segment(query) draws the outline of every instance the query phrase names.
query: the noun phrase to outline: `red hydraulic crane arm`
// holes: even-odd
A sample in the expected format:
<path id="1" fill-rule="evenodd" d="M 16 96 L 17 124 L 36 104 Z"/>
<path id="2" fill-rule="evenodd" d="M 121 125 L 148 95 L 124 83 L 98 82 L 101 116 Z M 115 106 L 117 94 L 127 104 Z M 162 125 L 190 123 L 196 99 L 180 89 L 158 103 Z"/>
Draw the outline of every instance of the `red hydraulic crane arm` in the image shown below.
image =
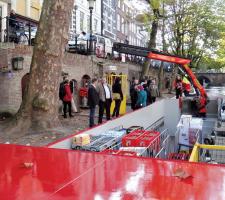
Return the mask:
<path id="1" fill-rule="evenodd" d="M 188 75 L 192 81 L 195 88 L 196 87 L 198 89 L 202 97 L 207 98 L 207 94 L 205 90 L 201 84 L 199 82 L 195 75 L 192 71 L 188 65 L 189 64 L 183 64 L 185 65 L 181 65 L 181 66 L 185 71 Z"/>
<path id="2" fill-rule="evenodd" d="M 194 74 L 188 65 L 191 61 L 190 59 L 183 58 L 171 55 L 169 55 L 152 51 L 148 54 L 148 58 L 157 60 L 161 60 L 161 61 L 174 63 L 179 64 L 182 69 L 184 69 L 187 74 L 190 78 L 194 86 L 194 87 L 198 89 L 202 97 L 207 98 L 207 94 L 206 94 L 205 90 L 199 82 Z"/>
<path id="3" fill-rule="evenodd" d="M 182 69 L 186 72 L 193 84 L 196 89 L 200 92 L 201 96 L 202 97 L 207 98 L 207 95 L 204 89 L 201 85 L 188 65 L 191 61 L 191 60 L 186 58 L 173 55 L 163 52 L 158 51 L 154 49 L 150 49 L 142 47 L 136 46 L 120 43 L 114 43 L 113 46 L 113 51 L 117 51 L 117 52 L 126 54 L 144 57 L 148 57 L 148 58 L 162 61 L 167 62 L 179 64 Z"/>

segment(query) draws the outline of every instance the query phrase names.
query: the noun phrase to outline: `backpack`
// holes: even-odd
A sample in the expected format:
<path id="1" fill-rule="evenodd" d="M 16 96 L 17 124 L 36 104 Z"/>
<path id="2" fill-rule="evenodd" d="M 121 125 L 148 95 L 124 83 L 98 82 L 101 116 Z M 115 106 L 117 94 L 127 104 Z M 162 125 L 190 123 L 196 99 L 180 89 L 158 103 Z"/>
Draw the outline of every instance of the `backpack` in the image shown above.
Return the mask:
<path id="1" fill-rule="evenodd" d="M 60 100 L 64 100 L 63 99 L 65 95 L 64 83 L 61 83 L 60 85 L 59 92 L 59 96 Z"/>

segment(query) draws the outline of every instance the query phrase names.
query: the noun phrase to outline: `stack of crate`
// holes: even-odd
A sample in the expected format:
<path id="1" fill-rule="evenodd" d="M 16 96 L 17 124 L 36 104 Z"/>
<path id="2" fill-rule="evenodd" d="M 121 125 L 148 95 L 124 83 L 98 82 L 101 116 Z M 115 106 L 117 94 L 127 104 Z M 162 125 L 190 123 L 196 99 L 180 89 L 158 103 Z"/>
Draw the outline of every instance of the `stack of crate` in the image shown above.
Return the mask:
<path id="1" fill-rule="evenodd" d="M 122 146 L 125 147 L 149 147 L 154 142 L 156 144 L 156 148 L 159 148 L 160 144 L 160 133 L 156 131 L 152 130 L 153 131 L 143 130 L 135 130 L 122 138 Z"/>
<path id="2" fill-rule="evenodd" d="M 154 154 L 160 150 L 160 132 L 159 132 L 152 130 L 151 131 L 147 130 L 135 130 L 130 133 L 122 138 L 122 146 L 121 151 L 125 146 L 127 151 L 132 151 L 137 153 L 137 155 L 144 156 L 153 157 Z"/>

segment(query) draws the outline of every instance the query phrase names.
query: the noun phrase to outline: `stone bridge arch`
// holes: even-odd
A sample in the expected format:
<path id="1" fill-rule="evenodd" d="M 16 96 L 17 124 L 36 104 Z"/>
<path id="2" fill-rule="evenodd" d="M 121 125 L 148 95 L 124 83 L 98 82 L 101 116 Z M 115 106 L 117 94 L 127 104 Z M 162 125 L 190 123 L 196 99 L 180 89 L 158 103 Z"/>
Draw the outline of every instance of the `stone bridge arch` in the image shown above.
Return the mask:
<path id="1" fill-rule="evenodd" d="M 204 81 L 202 80 L 208 81 L 211 86 L 224 86 L 225 84 L 225 73 L 217 72 L 207 72 L 209 73 L 205 72 L 207 73 L 196 73 L 196 76 L 201 83 Z"/>
<path id="2" fill-rule="evenodd" d="M 211 78 L 206 75 L 197 75 L 197 78 L 201 84 L 202 85 L 205 83 L 208 85 L 212 84 L 212 80 L 210 79 Z"/>

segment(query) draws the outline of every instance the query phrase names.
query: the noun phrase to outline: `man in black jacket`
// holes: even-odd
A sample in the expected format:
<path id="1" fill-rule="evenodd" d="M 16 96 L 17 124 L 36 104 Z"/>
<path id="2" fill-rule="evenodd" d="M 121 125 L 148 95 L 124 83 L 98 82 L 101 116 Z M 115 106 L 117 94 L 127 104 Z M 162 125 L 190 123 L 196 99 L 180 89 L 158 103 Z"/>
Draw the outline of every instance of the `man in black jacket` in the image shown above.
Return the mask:
<path id="1" fill-rule="evenodd" d="M 89 122 L 89 127 L 91 127 L 95 126 L 94 122 L 95 112 L 96 105 L 98 105 L 99 101 L 99 96 L 96 89 L 97 84 L 97 80 L 95 77 L 93 80 L 92 78 L 92 83 L 89 87 L 88 92 L 88 104 L 90 109 Z"/>

